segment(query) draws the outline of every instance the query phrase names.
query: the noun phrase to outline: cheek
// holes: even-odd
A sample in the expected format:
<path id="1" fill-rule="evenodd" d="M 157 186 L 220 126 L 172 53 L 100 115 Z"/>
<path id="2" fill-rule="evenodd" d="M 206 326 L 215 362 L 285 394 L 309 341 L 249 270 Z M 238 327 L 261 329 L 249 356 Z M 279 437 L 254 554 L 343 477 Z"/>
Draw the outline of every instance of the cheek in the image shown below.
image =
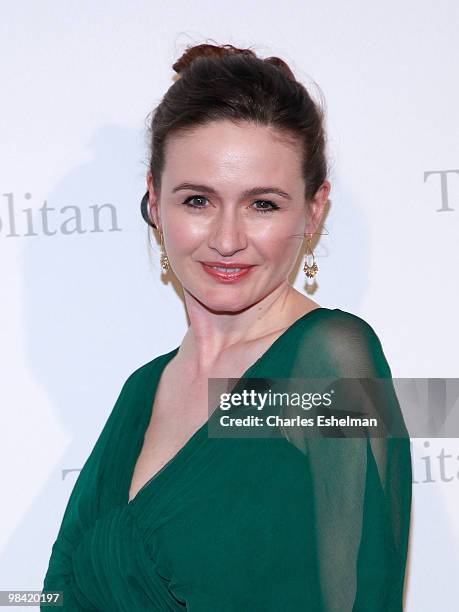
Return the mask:
<path id="1" fill-rule="evenodd" d="M 197 228 L 192 225 L 194 224 L 187 223 L 185 227 L 183 223 L 182 224 L 172 225 L 168 225 L 166 248 L 178 254 L 191 252 L 202 242 L 204 233 Z"/>
<path id="2" fill-rule="evenodd" d="M 262 228 L 252 235 L 252 242 L 260 253 L 263 253 L 267 259 L 274 259 L 277 261 L 280 259 L 290 259 L 297 251 L 303 239 L 302 235 L 302 231 L 297 224 L 287 224 Z"/>

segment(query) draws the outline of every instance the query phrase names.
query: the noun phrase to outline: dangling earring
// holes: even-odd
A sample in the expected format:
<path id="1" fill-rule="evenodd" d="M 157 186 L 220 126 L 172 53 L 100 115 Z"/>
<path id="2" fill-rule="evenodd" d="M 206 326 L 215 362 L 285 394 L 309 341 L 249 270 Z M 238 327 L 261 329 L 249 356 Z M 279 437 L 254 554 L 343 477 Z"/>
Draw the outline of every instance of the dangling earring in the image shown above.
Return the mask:
<path id="1" fill-rule="evenodd" d="M 170 264 L 164 247 L 163 236 L 162 232 L 160 230 L 160 246 L 161 250 L 160 263 L 162 268 L 166 270 L 170 267 Z"/>
<path id="2" fill-rule="evenodd" d="M 308 278 L 313 278 L 318 271 L 318 267 L 315 261 L 315 257 L 313 252 L 310 247 L 311 235 L 308 237 L 307 250 L 305 256 L 305 261 L 303 270 L 305 274 Z M 309 265 L 308 260 L 308 256 L 312 256 L 312 263 L 313 264 Z"/>

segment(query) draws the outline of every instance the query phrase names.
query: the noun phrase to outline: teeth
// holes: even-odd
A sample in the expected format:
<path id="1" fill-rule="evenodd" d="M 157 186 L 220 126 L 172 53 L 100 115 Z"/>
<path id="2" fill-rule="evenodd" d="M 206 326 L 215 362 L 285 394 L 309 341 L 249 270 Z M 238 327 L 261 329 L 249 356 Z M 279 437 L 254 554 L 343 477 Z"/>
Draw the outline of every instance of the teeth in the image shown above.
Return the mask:
<path id="1" fill-rule="evenodd" d="M 243 269 L 241 268 L 230 268 L 226 267 L 210 266 L 213 269 L 218 270 L 224 272 L 232 273 L 241 271 Z"/>

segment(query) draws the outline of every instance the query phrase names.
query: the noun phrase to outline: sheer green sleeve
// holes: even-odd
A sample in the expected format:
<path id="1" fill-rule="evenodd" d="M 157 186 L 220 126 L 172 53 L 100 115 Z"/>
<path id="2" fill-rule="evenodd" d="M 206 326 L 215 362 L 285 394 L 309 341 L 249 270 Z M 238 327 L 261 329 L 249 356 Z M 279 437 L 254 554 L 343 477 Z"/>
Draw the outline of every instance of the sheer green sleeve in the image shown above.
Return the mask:
<path id="1" fill-rule="evenodd" d="M 324 612 L 401 612 L 403 608 L 403 593 L 410 522 L 412 481 L 410 441 L 392 381 L 391 372 L 379 340 L 371 326 L 358 316 L 336 309 L 329 318 L 317 319 L 317 324 L 306 327 L 292 355 L 288 355 L 290 376 L 301 378 L 322 377 L 350 379 L 359 379 L 355 385 L 346 384 L 345 409 L 362 411 L 362 404 L 367 415 L 377 417 L 381 424 L 379 437 L 327 437 L 294 435 L 291 440 L 307 457 L 313 485 L 314 528 L 317 545 L 317 563 L 322 601 L 319 609 Z M 397 432 L 398 437 L 383 434 L 389 430 Z M 377 379 L 387 379 L 382 386 Z"/>

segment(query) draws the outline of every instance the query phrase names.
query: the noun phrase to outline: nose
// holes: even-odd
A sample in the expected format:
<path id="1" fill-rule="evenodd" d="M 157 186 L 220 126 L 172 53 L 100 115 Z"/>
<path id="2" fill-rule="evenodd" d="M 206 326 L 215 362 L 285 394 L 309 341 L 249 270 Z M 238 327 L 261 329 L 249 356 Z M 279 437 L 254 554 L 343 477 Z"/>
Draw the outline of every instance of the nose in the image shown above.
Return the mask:
<path id="1" fill-rule="evenodd" d="M 244 221 L 238 216 L 238 211 L 230 207 L 222 207 L 219 212 L 213 220 L 210 229 L 208 239 L 208 245 L 211 249 L 215 249 L 222 256 L 231 256 L 238 251 L 245 249 L 247 245 L 247 237 L 244 225 Z"/>

